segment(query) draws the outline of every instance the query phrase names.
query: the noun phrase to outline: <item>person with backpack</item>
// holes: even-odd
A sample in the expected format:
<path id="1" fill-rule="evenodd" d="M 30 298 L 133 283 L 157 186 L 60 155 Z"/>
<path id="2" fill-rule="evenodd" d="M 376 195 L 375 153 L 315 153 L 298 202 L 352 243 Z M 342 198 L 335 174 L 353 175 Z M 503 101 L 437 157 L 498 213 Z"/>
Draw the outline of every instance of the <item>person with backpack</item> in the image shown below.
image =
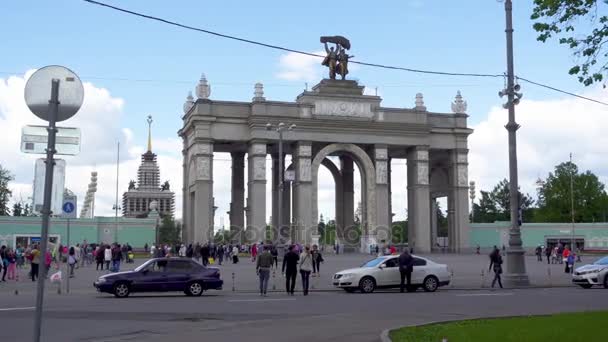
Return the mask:
<path id="1" fill-rule="evenodd" d="M 313 256 L 308 245 L 304 249 L 299 258 L 300 260 L 300 272 L 302 280 L 303 296 L 307 296 L 309 291 L 310 275 L 312 271 L 313 267 Z"/>
<path id="2" fill-rule="evenodd" d="M 312 259 L 313 277 L 318 276 L 316 277 L 320 276 L 320 264 L 324 261 L 322 255 L 318 249 L 318 245 L 313 245 L 312 254 Z"/>
<path id="3" fill-rule="evenodd" d="M 492 282 L 492 287 L 493 289 L 497 281 L 501 289 L 502 288 L 503 288 L 501 280 L 502 268 L 502 264 L 503 262 L 502 257 L 500 253 L 500 250 L 496 249 L 490 254 L 490 258 L 491 262 L 489 267 L 489 271 L 493 270 L 495 274 L 494 278 Z"/>

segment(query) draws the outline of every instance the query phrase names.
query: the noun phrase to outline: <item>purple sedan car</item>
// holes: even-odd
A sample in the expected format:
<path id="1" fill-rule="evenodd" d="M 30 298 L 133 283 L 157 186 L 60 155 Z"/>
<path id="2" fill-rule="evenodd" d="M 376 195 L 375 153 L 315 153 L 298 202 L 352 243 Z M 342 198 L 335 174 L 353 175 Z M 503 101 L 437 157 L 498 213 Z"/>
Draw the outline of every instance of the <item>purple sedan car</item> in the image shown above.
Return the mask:
<path id="1" fill-rule="evenodd" d="M 130 293 L 139 292 L 156 292 L 183 291 L 186 295 L 193 296 L 199 296 L 206 290 L 213 289 L 218 290 L 222 289 L 223 282 L 220 278 L 220 271 L 216 268 L 203 266 L 189 259 L 183 258 L 155 258 L 147 261 L 143 264 L 132 271 L 113 273 L 101 276 L 94 284 L 95 288 L 100 292 L 110 293 L 120 298 L 127 297 Z"/>

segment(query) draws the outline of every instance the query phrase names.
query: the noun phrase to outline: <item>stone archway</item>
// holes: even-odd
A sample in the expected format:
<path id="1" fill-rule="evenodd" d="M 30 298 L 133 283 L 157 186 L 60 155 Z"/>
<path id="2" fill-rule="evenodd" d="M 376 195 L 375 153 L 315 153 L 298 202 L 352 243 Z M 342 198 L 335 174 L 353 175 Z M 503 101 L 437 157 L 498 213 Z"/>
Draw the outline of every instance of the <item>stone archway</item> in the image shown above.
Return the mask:
<path id="1" fill-rule="evenodd" d="M 327 157 L 338 152 L 348 154 L 358 166 L 361 173 L 362 208 L 364 212 L 361 224 L 361 231 L 362 235 L 372 234 L 376 226 L 376 210 L 375 179 L 376 179 L 374 163 L 366 152 L 361 148 L 354 144 L 346 144 L 338 143 L 326 146 L 316 153 L 311 163 L 312 189 L 312 222 L 317 222 L 318 218 L 318 175 L 319 167 Z"/>

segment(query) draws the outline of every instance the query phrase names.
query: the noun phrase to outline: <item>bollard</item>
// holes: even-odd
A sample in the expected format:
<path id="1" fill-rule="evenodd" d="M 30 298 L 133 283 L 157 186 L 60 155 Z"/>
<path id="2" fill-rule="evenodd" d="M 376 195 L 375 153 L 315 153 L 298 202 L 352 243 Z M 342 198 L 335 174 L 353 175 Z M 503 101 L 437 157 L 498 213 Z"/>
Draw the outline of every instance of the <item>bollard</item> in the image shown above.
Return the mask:
<path id="1" fill-rule="evenodd" d="M 235 292 L 235 274 L 236 273 L 232 272 L 232 291 Z"/>
<path id="2" fill-rule="evenodd" d="M 485 282 L 484 273 L 484 269 L 482 269 L 481 272 L 481 288 L 485 288 Z"/>
<path id="3" fill-rule="evenodd" d="M 276 290 L 276 272 L 277 271 L 273 270 L 273 276 L 272 274 L 273 279 L 273 283 L 272 290 Z"/>
<path id="4" fill-rule="evenodd" d="M 454 273 L 453 268 L 450 273 L 450 287 L 453 288 L 454 288 Z"/>

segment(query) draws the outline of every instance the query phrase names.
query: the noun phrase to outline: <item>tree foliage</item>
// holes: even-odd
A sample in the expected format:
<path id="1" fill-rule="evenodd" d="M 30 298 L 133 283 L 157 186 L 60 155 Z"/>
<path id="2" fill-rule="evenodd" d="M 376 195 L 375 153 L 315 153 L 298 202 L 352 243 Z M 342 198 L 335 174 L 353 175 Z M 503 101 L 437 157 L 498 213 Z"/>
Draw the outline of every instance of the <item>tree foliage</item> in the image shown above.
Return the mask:
<path id="1" fill-rule="evenodd" d="M 606 193 L 604 184 L 601 183 L 596 175 L 589 171 L 580 174 L 577 165 L 569 161 L 556 166 L 554 172 L 549 174 L 546 180 L 539 186 L 539 199 L 538 220 L 545 222 L 570 222 L 572 219 L 572 198 L 574 203 L 574 218 L 575 222 L 592 222 L 605 220 L 607 214 L 606 210 L 608 206 L 608 197 Z M 571 191 L 571 176 L 572 178 L 572 187 L 573 191 Z"/>
<path id="2" fill-rule="evenodd" d="M 576 76 L 580 82 L 587 86 L 604 80 L 604 74 L 608 69 L 608 61 L 605 60 L 608 55 L 606 44 L 608 40 L 608 17 L 605 13 L 607 0 L 534 0 L 534 7 L 531 19 L 535 21 L 533 28 L 539 33 L 537 40 L 544 42 L 553 37 L 558 38 L 559 43 L 567 46 L 573 50 L 573 54 L 577 59 L 576 64 L 570 68 L 569 74 Z"/>
<path id="3" fill-rule="evenodd" d="M 8 183 L 14 179 L 12 175 L 9 170 L 3 168 L 0 163 L 0 216 L 6 216 L 10 215 L 9 203 L 12 193 L 8 185 Z"/>
<path id="4" fill-rule="evenodd" d="M 507 179 L 503 179 L 490 191 L 480 191 L 481 197 L 478 205 L 476 202 L 473 206 L 473 222 L 491 223 L 497 221 L 510 221 L 510 184 Z M 528 194 L 524 194 L 519 191 L 520 207 L 524 213 L 524 221 L 529 221 L 529 217 L 525 214 L 530 211 L 534 201 Z"/>
<path id="5" fill-rule="evenodd" d="M 180 242 L 181 238 L 181 224 L 175 222 L 175 220 L 169 214 L 162 218 L 162 222 L 159 228 L 159 243 L 168 244 L 172 245 Z"/>

